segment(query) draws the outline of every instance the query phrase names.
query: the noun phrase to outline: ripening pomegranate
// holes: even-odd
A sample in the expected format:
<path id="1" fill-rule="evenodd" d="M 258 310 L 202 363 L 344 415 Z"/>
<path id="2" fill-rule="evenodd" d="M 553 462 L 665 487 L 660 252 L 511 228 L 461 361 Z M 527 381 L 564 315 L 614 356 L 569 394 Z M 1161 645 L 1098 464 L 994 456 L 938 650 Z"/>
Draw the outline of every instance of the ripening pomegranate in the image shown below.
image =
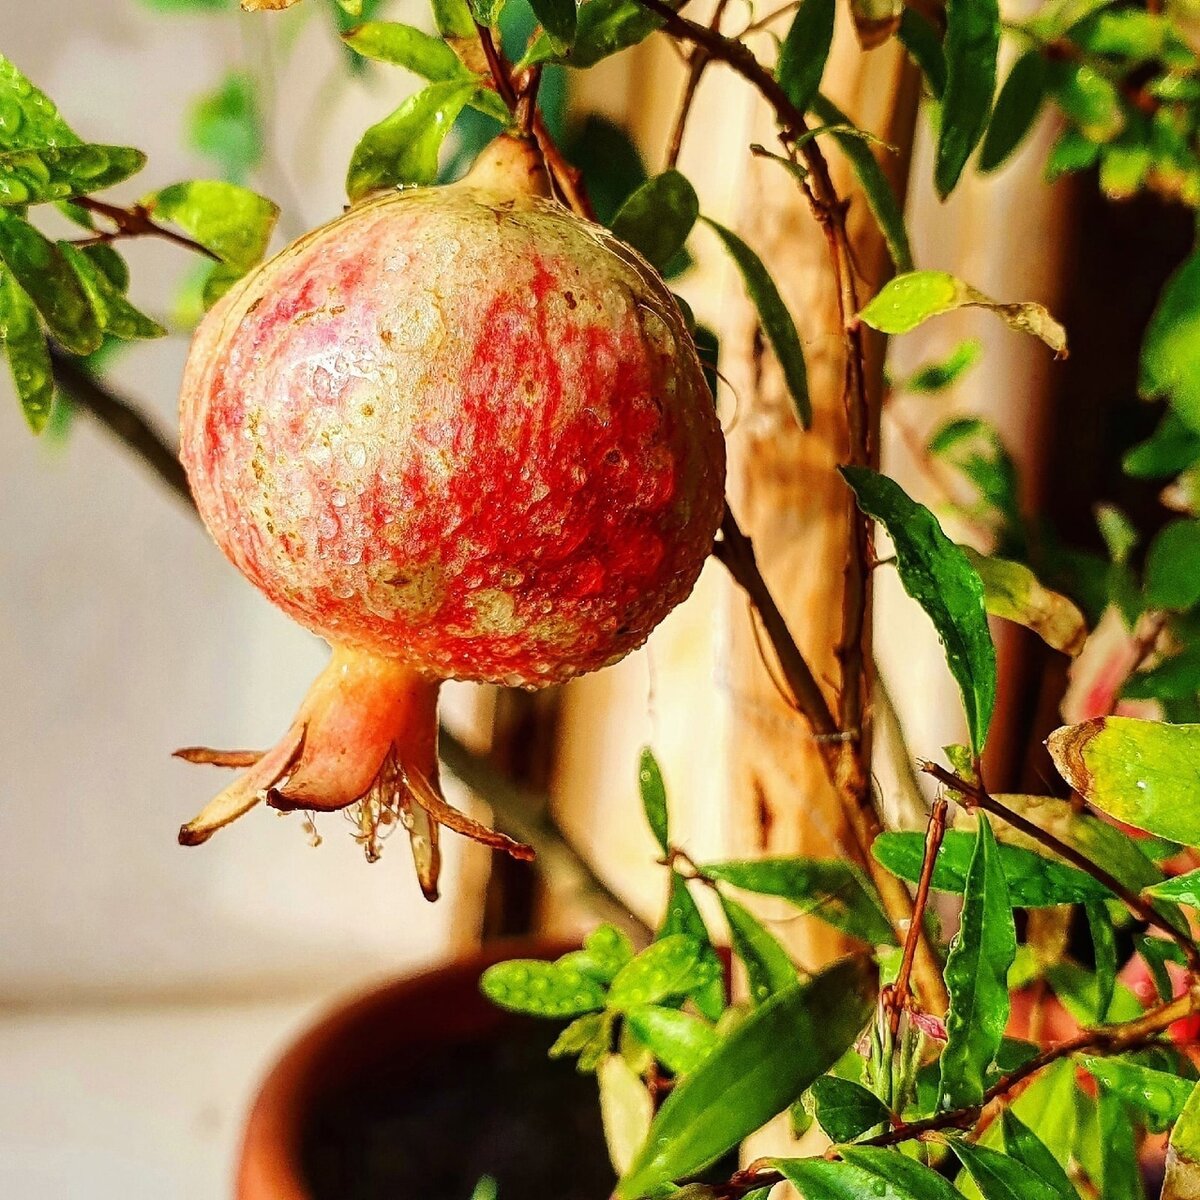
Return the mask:
<path id="1" fill-rule="evenodd" d="M 637 253 L 551 200 L 533 148 L 503 136 L 460 184 L 378 195 L 302 238 L 239 283 L 208 315 L 196 334 L 182 385 L 182 456 L 200 512 L 223 552 L 273 602 L 333 645 L 333 654 L 280 743 L 265 753 L 180 750 L 188 760 L 250 768 L 180 831 L 180 842 L 196 845 L 262 800 L 279 809 L 325 811 L 355 807 L 360 839 L 374 858 L 379 828 L 399 818 L 409 831 L 423 891 L 436 898 L 439 824 L 527 858 L 532 852 L 448 806 L 437 785 L 436 711 L 439 682 L 449 677 L 537 688 L 614 663 L 635 648 L 692 588 L 711 545 L 723 506 L 724 445 L 691 337 L 668 289 Z"/>

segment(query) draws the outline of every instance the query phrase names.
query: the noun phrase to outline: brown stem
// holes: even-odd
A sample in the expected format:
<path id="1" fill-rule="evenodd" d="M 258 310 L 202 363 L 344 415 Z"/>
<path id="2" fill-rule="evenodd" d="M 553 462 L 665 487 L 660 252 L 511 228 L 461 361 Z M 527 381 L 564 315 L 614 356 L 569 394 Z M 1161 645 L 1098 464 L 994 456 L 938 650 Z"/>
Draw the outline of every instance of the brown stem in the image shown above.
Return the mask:
<path id="1" fill-rule="evenodd" d="M 696 46 L 688 56 L 688 74 L 667 150 L 665 169 L 670 170 L 676 167 L 680 154 L 686 126 L 700 81 L 707 66 L 711 60 L 711 54 L 704 47 Z M 718 33 L 729 0 L 718 0 L 708 28 Z"/>
<path id="2" fill-rule="evenodd" d="M 518 98 L 512 83 L 510 70 L 495 42 L 490 28 L 476 21 L 477 33 L 497 92 L 511 112 L 515 112 L 518 102 Z"/>
<path id="3" fill-rule="evenodd" d="M 143 236 L 156 236 L 203 255 L 215 261 L 220 261 L 220 256 L 201 244 L 168 228 L 159 225 L 151 219 L 151 210 L 140 204 L 125 209 L 88 196 L 73 197 L 72 203 L 78 207 L 101 216 L 111 221 L 116 228 L 112 231 L 98 231 L 93 237 L 81 239 L 78 244 L 105 244 L 120 238 Z"/>
<path id="4" fill-rule="evenodd" d="M 518 127 L 525 138 L 532 136 L 534 119 L 537 112 L 537 97 L 542 77 L 542 68 L 539 63 L 528 70 L 525 74 L 514 111 Z"/>
<path id="5" fill-rule="evenodd" d="M 1192 972 L 1200 972 L 1200 950 L 1192 938 L 1178 929 L 1141 896 L 1121 883 L 1116 877 L 1075 848 L 1006 806 L 980 786 L 962 778 L 933 762 L 921 762 L 921 770 L 966 798 L 970 804 L 991 813 L 1054 852 L 1101 883 L 1124 902 L 1137 917 L 1165 933 L 1183 949 Z"/>

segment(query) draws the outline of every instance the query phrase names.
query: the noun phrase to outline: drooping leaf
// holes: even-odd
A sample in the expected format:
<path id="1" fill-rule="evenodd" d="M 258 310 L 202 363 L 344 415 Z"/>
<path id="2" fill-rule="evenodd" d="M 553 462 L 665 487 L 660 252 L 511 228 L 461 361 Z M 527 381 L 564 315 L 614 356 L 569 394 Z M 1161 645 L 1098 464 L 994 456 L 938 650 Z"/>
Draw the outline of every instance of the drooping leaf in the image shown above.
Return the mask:
<path id="1" fill-rule="evenodd" d="M 1166 1071 L 1152 1069 L 1124 1058 L 1085 1057 L 1080 1060 L 1088 1072 L 1105 1088 L 1121 1099 L 1123 1103 L 1141 1113 L 1151 1132 L 1163 1132 L 1178 1119 L 1191 1094 L 1193 1082 Z"/>
<path id="2" fill-rule="evenodd" d="M 243 183 L 261 160 L 264 147 L 264 133 L 254 77 L 246 71 L 232 71 L 214 91 L 203 96 L 193 105 L 189 121 L 189 141 L 194 148 L 215 160 L 225 178 L 234 183 Z"/>
<path id="3" fill-rule="evenodd" d="M 69 144 L 64 146 L 45 146 L 33 148 L 0 150 L 0 206 L 13 206 L 56 201 L 97 191 L 130 177 L 144 166 L 146 159 L 142 151 L 122 146 Z"/>
<path id="4" fill-rule="evenodd" d="M 619 1174 L 627 1169 L 645 1139 L 653 1114 L 653 1101 L 645 1085 L 620 1054 L 610 1054 L 601 1061 L 597 1069 L 603 1130 L 613 1167 Z"/>
<path id="5" fill-rule="evenodd" d="M 921 71 L 930 93 L 935 100 L 940 100 L 945 90 L 947 69 L 941 37 L 930 21 L 906 6 L 897 31 L 897 37 Z"/>
<path id="6" fill-rule="evenodd" d="M 947 1140 L 954 1153 L 960 1160 L 985 1200 L 1060 1200 L 1054 1186 L 1016 1158 L 1007 1156 L 996 1150 L 957 1138 Z"/>
<path id="7" fill-rule="evenodd" d="M 1093 946 L 1097 987 L 1097 1007 L 1102 1012 L 1107 1012 L 1112 1003 L 1116 985 L 1117 951 L 1114 925 L 1108 907 L 1103 901 L 1096 900 L 1086 903 L 1085 910 Z"/>
<path id="8" fill-rule="evenodd" d="M 92 307 L 102 332 L 124 340 L 156 338 L 166 335 L 167 330 L 134 307 L 88 254 L 68 242 L 59 242 L 58 248 L 76 274 Z"/>
<path id="9" fill-rule="evenodd" d="M 1193 802 L 1200 779 L 1200 725 L 1173 725 L 1122 717 L 1106 717 L 1060 728 L 1050 735 L 1047 744 L 1058 771 L 1090 804 L 1116 819 L 1185 845 L 1200 844 L 1200 807 Z"/>
<path id="10" fill-rule="evenodd" d="M 693 1174 L 711 1163 L 789 1105 L 845 1052 L 869 1018 L 875 1002 L 875 972 L 865 959 L 855 958 L 836 963 L 805 983 L 776 994 L 735 1028 L 702 1064 L 673 1090 L 655 1117 L 644 1146 L 615 1191 L 619 1200 L 636 1200 L 667 1183 Z"/>
<path id="11" fill-rule="evenodd" d="M 196 241 L 217 255 L 221 261 L 240 275 L 261 260 L 266 251 L 279 211 L 274 203 L 250 190 L 225 181 L 197 180 L 169 186 L 143 198 L 142 203 L 159 219 L 175 224 Z"/>
<path id="12" fill-rule="evenodd" d="M 642 748 L 639 765 L 639 786 L 643 808 L 648 824 L 664 856 L 670 854 L 670 837 L 666 789 L 658 762 L 649 746 Z"/>
<path id="13" fill-rule="evenodd" d="M 679 171 L 669 170 L 648 180 L 627 199 L 613 219 L 612 230 L 616 236 L 639 251 L 661 273 L 682 250 L 699 214 L 699 200 L 691 183 Z"/>
<path id="14" fill-rule="evenodd" d="M 661 938 L 633 958 L 614 978 L 609 990 L 607 1006 L 614 1011 L 625 1011 L 646 1004 L 656 1004 L 669 997 L 686 995 L 710 982 L 712 975 L 712 965 L 704 956 L 702 943 L 684 933 Z"/>
<path id="15" fill-rule="evenodd" d="M 811 425 L 812 413 L 807 381 L 807 372 L 801 343 L 793 320 L 773 280 L 761 260 L 739 236 L 708 218 L 701 218 L 714 230 L 737 267 L 747 292 L 756 309 L 762 329 L 778 359 L 801 426 L 806 429 Z"/>
<path id="16" fill-rule="evenodd" d="M 1010 1157 L 1020 1163 L 1053 1189 L 1059 1200 L 1078 1200 L 1078 1194 L 1063 1167 L 1041 1139 L 1020 1120 L 1010 1107 L 1006 1107 L 1001 1113 L 1001 1123 L 1005 1150 Z"/>
<path id="17" fill-rule="evenodd" d="M 672 871 L 667 909 L 657 937 L 664 938 L 679 934 L 687 935 L 699 944 L 701 958 L 712 978 L 691 993 L 697 1008 L 709 1020 L 716 1021 L 726 1008 L 724 973 L 720 959 L 712 942 L 705 922 L 684 878 Z"/>
<path id="18" fill-rule="evenodd" d="M 61 117 L 54 103 L 28 80 L 10 60 L 0 54 L 0 150 L 31 149 L 77 145 L 80 139 Z"/>
<path id="19" fill-rule="evenodd" d="M 1082 650 L 1088 631 L 1084 615 L 1074 603 L 1066 597 L 1045 587 L 1026 565 L 1012 560 L 979 554 L 968 546 L 962 546 L 963 551 L 983 582 L 986 609 L 991 615 L 1026 626 L 1036 633 L 1051 647 L 1074 657 Z"/>
<path id="20" fill-rule="evenodd" d="M 715 1030 L 705 1022 L 687 1013 L 674 1009 L 651 1005 L 631 1009 L 626 1016 L 627 1025 L 635 1034 L 674 1075 L 682 1075 L 696 1070 L 715 1048 L 720 1039 Z"/>
<path id="21" fill-rule="evenodd" d="M 1060 356 L 1066 352 L 1066 332 L 1043 305 L 1032 303 L 1001 303 L 991 299 L 949 273 L 938 271 L 911 271 L 891 279 L 859 314 L 860 320 L 886 334 L 901 334 L 910 331 L 930 318 L 964 307 L 981 307 L 994 313 L 1013 329 L 1036 336 Z"/>
<path id="22" fill-rule="evenodd" d="M 920 368 L 896 385 L 896 390 L 924 394 L 938 393 L 952 386 L 978 361 L 983 349 L 982 341 L 977 338 L 971 338 L 958 343 L 951 352 L 942 359 L 928 363 Z"/>
<path id="23" fill-rule="evenodd" d="M 975 848 L 966 876 L 960 928 L 950 948 L 944 975 L 951 1002 L 946 1019 L 947 1043 L 942 1053 L 939 1106 L 951 1109 L 979 1103 L 987 1086 L 986 1076 L 1000 1046 L 1011 1007 L 1006 977 L 1016 955 L 1016 936 L 1008 888 L 997 844 L 986 816 L 981 813 Z"/>
<path id="24" fill-rule="evenodd" d="M 1164 412 L 1160 423 L 1150 438 L 1130 449 L 1122 461 L 1123 470 L 1134 479 L 1157 479 L 1170 477 L 1200 462 L 1200 434 L 1183 422 L 1173 410 L 1169 409 Z"/>
<path id="25" fill-rule="evenodd" d="M 1186 1105 L 1170 1136 L 1166 1160 L 1166 1175 L 1160 1200 L 1193 1200 L 1200 1192 L 1200 1084 L 1195 1084 Z"/>
<path id="26" fill-rule="evenodd" d="M 935 186 L 943 200 L 952 192 L 970 155 L 982 136 L 986 127 L 995 89 L 1000 30 L 1000 15 L 997 0 L 948 0 L 946 7 L 946 33 L 943 45 L 947 70 L 946 83 L 941 102 L 941 119 L 935 158 Z"/>
<path id="27" fill-rule="evenodd" d="M 806 112 L 819 88 L 832 42 L 835 11 L 835 0 L 802 0 L 781 47 L 776 72 L 777 79 L 793 105 L 802 112 Z"/>
<path id="28" fill-rule="evenodd" d="M 860 1084 L 832 1075 L 825 1075 L 814 1081 L 810 1089 L 813 1100 L 816 1120 L 834 1143 L 851 1141 L 874 1127 L 889 1123 L 888 1109 L 879 1098 Z"/>
<path id="29" fill-rule="evenodd" d="M 1011 906 L 1022 908 L 1033 908 L 1111 898 L 1111 893 L 1102 884 L 1080 870 L 1021 847 L 999 843 L 996 852 L 1005 877 Z M 935 890 L 959 894 L 964 892 L 976 846 L 976 837 L 963 830 L 946 831 L 934 868 L 931 885 Z M 918 881 L 924 854 L 924 833 L 888 831 L 878 836 L 872 846 L 873 856 L 895 875 L 912 883 Z"/>
<path id="30" fill-rule="evenodd" d="M 557 53 L 569 52 L 576 35 L 577 25 L 577 12 L 575 0 L 530 0 L 530 5 Z"/>
<path id="31" fill-rule="evenodd" d="M 480 978 L 481 991 L 493 1003 L 508 1010 L 543 1017 L 576 1017 L 602 1008 L 605 1003 L 604 989 L 596 980 L 569 966 L 536 960 L 510 960 L 490 966 Z"/>
<path id="32" fill-rule="evenodd" d="M 861 510 L 885 525 L 895 548 L 898 573 L 905 589 L 929 615 L 945 648 L 948 665 L 961 691 L 972 747 L 977 754 L 983 749 L 995 701 L 996 683 L 996 657 L 988 627 L 981 580 L 960 548 L 947 538 L 931 511 L 909 498 L 895 481 L 866 468 L 847 467 L 840 469 L 855 493 Z"/>
<path id="33" fill-rule="evenodd" d="M 384 120 L 369 128 L 355 148 L 347 174 L 346 191 L 352 202 L 377 188 L 406 184 L 430 185 L 436 180 L 439 153 L 443 140 L 459 114 L 477 90 L 475 80 L 454 80 L 433 83 L 411 96 Z"/>
<path id="34" fill-rule="evenodd" d="M 1200 248 L 1195 248 L 1167 282 L 1143 337 L 1139 369 L 1138 389 L 1144 398 L 1165 397 L 1180 420 L 1194 432 L 1200 433 Z"/>
<path id="35" fill-rule="evenodd" d="M 1148 552 L 1145 570 L 1145 589 L 1147 602 L 1154 607 L 1176 611 L 1186 611 L 1200 602 L 1200 520 L 1184 519 L 1170 522 L 1157 533 Z"/>
<path id="36" fill-rule="evenodd" d="M 1026 52 L 1018 58 L 997 97 L 980 153 L 979 168 L 984 173 L 996 170 L 1011 156 L 1029 132 L 1041 109 L 1046 96 L 1048 77 L 1047 61 L 1040 50 L 1034 49 Z"/>
<path id="37" fill-rule="evenodd" d="M 779 992 L 785 990 L 796 982 L 797 971 L 786 951 L 780 943 L 752 913 L 723 893 L 720 899 L 730 929 L 732 948 L 746 968 L 751 999 L 756 1004 L 761 1004 Z"/>
<path id="38" fill-rule="evenodd" d="M 905 1155 L 897 1149 L 884 1149 L 873 1147 L 845 1146 L 839 1150 L 845 1161 L 902 1190 L 904 1196 L 913 1200 L 957 1200 L 960 1195 L 946 1179 L 916 1160 Z"/>
<path id="39" fill-rule="evenodd" d="M 0 263 L 0 339 L 6 354 L 15 389 L 27 422 L 34 433 L 42 433 L 50 417 L 54 396 L 53 373 L 47 345 L 33 302 L 17 282 L 11 271 Z"/>

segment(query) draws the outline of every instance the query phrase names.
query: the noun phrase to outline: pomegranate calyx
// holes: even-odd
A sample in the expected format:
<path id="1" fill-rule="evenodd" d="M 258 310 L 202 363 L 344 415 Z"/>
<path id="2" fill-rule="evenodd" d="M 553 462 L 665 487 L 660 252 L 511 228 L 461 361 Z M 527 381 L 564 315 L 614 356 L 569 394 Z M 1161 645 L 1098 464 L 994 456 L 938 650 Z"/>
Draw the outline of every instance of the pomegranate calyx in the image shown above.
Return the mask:
<path id="1" fill-rule="evenodd" d="M 549 198 L 552 194 L 550 182 L 541 154 L 532 138 L 510 134 L 502 134 L 496 138 L 479 154 L 468 173 L 459 181 L 448 186 L 452 188 L 467 188 L 490 193 L 505 199 L 515 199 L 527 196 Z"/>

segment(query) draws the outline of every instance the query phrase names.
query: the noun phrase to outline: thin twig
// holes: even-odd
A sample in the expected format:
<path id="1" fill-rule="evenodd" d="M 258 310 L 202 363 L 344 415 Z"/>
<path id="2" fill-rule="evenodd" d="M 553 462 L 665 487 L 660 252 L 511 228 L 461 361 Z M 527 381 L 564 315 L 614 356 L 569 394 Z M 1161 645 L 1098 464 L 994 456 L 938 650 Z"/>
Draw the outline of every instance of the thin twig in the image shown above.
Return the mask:
<path id="1" fill-rule="evenodd" d="M 511 112 L 515 112 L 517 106 L 518 98 L 513 86 L 509 68 L 494 40 L 491 29 L 486 25 L 476 22 L 477 33 L 497 92 Z"/>
<path id="2" fill-rule="evenodd" d="M 711 60 L 711 53 L 703 47 L 697 45 L 690 53 L 687 60 L 688 73 L 667 151 L 665 169 L 670 170 L 676 167 L 681 151 L 686 126 L 700 81 L 707 66 Z M 718 32 L 729 0 L 718 0 L 708 28 Z"/>
<path id="3" fill-rule="evenodd" d="M 122 208 L 88 196 L 73 197 L 72 203 L 78 207 L 101 216 L 112 222 L 115 228 L 111 231 L 97 231 L 93 236 L 79 239 L 76 245 L 105 244 L 121 238 L 144 236 L 156 236 L 203 255 L 215 261 L 220 261 L 220 256 L 201 244 L 153 221 L 150 209 L 138 203 L 129 208 Z"/>

